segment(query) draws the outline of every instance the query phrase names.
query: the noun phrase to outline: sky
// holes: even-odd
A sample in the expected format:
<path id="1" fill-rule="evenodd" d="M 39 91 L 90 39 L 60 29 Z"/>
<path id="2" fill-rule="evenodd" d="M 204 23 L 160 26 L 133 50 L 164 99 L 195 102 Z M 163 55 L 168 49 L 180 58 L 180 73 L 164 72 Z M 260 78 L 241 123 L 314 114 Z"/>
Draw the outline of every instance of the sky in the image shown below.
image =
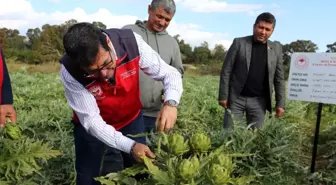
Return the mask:
<path id="1" fill-rule="evenodd" d="M 336 25 L 334 22 L 336 15 L 333 11 L 336 6 L 336 0 L 325 0 L 321 1 L 313 0 L 228 0 L 176 0 L 177 11 L 167 30 L 172 36 L 179 34 L 181 39 L 183 39 L 194 47 L 200 45 L 204 40 L 209 43 L 210 48 L 214 47 L 216 43 L 223 44 L 227 50 L 235 37 L 240 37 L 252 34 L 253 25 L 257 15 L 263 12 L 269 12 L 275 15 L 277 21 L 275 29 L 270 39 L 279 41 L 283 44 L 288 44 L 299 39 L 310 40 L 317 44 L 318 48 L 318 52 L 326 52 L 326 45 L 336 42 Z M 146 20 L 148 16 L 147 10 L 151 0 L 0 0 L 0 27 L 5 27 L 19 30 L 21 35 L 25 35 L 28 28 L 42 27 L 45 24 L 60 24 L 70 19 L 75 19 L 80 22 L 84 21 L 86 22 L 101 21 L 109 28 L 119 28 L 127 24 L 133 24 L 137 20 Z"/>

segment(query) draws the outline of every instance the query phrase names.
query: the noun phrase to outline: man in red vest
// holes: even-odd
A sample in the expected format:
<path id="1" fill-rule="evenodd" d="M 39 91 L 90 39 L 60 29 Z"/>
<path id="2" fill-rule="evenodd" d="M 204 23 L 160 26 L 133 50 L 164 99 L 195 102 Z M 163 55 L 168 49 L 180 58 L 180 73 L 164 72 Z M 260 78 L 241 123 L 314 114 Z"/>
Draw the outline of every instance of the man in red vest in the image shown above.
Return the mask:
<path id="1" fill-rule="evenodd" d="M 70 27 L 62 39 L 66 55 L 61 58 L 61 78 L 65 91 L 66 98 L 74 113 L 73 119 L 76 161 L 77 185 L 92 185 L 99 184 L 92 178 L 115 171 L 115 161 L 113 157 L 117 149 L 122 152 L 123 160 L 123 168 L 129 167 L 137 161 L 141 162 L 141 156 L 156 158 L 147 145 L 144 137 L 134 137 L 128 136 L 144 133 L 145 129 L 142 112 L 142 105 L 140 100 L 139 77 L 139 70 L 143 71 L 153 79 L 163 81 L 165 93 L 165 102 L 159 114 L 157 131 L 167 131 L 174 127 L 177 117 L 177 108 L 183 91 L 181 74 L 175 68 L 170 66 L 161 59 L 159 54 L 152 49 L 140 36 L 129 29 L 113 29 L 101 30 L 89 23 L 79 23 Z M 108 166 L 109 160 L 113 164 Z"/>
<path id="2" fill-rule="evenodd" d="M 6 119 L 9 118 L 14 124 L 16 121 L 16 112 L 13 106 L 13 97 L 11 83 L 9 73 L 5 62 L 5 58 L 1 48 L 0 49 L 0 127 L 4 127 L 6 123 Z"/>

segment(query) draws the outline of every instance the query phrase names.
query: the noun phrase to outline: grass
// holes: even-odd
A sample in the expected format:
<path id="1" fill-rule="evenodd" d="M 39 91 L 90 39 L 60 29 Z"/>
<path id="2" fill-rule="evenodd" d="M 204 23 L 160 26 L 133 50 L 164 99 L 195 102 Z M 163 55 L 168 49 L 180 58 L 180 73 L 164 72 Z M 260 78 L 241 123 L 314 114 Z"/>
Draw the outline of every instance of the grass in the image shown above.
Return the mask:
<path id="1" fill-rule="evenodd" d="M 10 72 L 16 72 L 21 70 L 22 69 L 23 69 L 30 73 L 52 73 L 59 72 L 60 68 L 60 64 L 55 62 L 56 63 L 50 63 L 38 65 L 27 64 L 23 64 L 18 62 L 11 61 L 9 58 L 6 62 L 8 68 Z"/>

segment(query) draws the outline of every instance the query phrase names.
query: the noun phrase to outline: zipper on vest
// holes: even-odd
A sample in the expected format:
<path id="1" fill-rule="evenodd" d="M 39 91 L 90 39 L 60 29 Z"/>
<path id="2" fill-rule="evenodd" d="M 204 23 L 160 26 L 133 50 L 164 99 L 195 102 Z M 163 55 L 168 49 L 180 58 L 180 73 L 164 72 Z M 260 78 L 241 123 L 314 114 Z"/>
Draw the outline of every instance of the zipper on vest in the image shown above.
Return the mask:
<path id="1" fill-rule="evenodd" d="M 116 75 L 118 66 L 117 68 L 116 66 L 113 76 L 109 81 L 110 85 L 109 83 L 109 87 L 117 85 L 116 84 Z"/>
<path id="2" fill-rule="evenodd" d="M 113 78 L 109 80 L 109 87 L 114 86 L 115 86 L 116 82 L 115 83 L 115 78 L 113 76 Z"/>

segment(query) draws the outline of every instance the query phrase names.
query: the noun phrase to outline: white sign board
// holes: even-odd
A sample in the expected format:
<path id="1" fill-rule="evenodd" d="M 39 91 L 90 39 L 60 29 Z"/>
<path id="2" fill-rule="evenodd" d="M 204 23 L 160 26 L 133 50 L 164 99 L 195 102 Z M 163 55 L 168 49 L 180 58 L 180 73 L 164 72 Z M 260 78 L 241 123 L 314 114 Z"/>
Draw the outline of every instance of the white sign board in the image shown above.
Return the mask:
<path id="1" fill-rule="evenodd" d="M 287 95 L 288 99 L 293 100 L 298 100 L 330 104 L 336 104 L 336 53 L 293 53 L 291 57 L 291 61 L 288 82 L 288 91 Z"/>

